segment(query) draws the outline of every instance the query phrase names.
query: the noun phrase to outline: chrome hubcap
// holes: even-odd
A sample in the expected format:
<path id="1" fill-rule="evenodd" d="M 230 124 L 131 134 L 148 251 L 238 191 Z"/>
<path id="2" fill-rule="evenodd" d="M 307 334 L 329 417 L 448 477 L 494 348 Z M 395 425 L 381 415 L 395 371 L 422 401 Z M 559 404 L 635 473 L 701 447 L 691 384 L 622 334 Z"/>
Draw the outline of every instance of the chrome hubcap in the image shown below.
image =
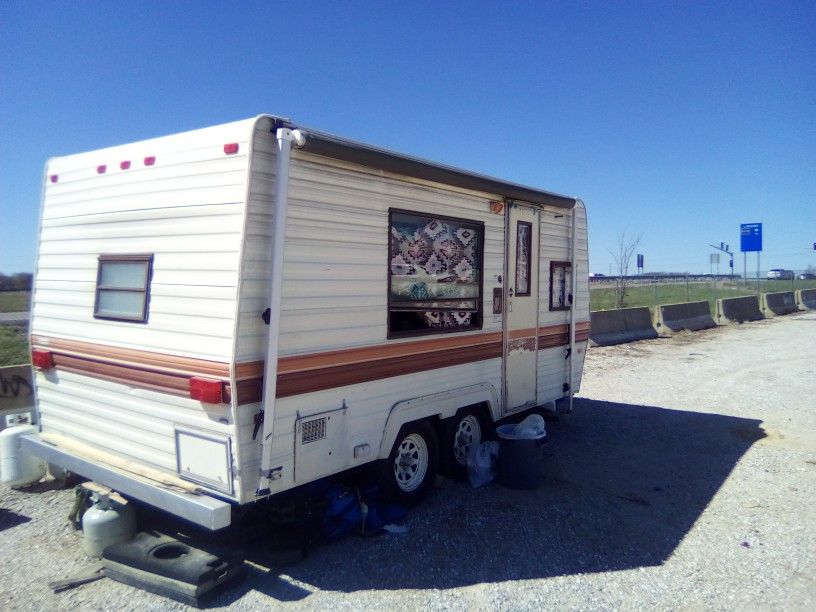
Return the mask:
<path id="1" fill-rule="evenodd" d="M 466 465 L 468 455 L 474 444 L 479 444 L 481 440 L 481 430 L 479 421 L 474 415 L 467 415 L 459 421 L 453 444 L 453 450 L 456 461 L 461 465 Z"/>
<path id="2" fill-rule="evenodd" d="M 429 464 L 428 449 L 427 444 L 423 437 L 418 434 L 410 434 L 403 439 L 399 446 L 394 463 L 394 474 L 397 485 L 403 492 L 410 492 L 416 490 L 424 480 Z"/>

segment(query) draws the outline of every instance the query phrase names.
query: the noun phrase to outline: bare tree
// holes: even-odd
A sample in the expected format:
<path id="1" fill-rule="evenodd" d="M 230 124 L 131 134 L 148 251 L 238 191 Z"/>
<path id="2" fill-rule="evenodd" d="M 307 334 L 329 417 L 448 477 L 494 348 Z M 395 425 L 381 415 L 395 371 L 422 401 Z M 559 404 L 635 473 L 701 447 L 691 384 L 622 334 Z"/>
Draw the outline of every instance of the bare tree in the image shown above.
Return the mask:
<path id="1" fill-rule="evenodd" d="M 610 253 L 614 261 L 616 274 L 615 287 L 616 308 L 625 308 L 626 289 L 629 284 L 629 280 L 628 276 L 632 258 L 639 245 L 641 239 L 641 235 L 634 237 L 628 237 L 625 230 L 618 238 L 617 244 L 614 250 L 610 249 Z"/>

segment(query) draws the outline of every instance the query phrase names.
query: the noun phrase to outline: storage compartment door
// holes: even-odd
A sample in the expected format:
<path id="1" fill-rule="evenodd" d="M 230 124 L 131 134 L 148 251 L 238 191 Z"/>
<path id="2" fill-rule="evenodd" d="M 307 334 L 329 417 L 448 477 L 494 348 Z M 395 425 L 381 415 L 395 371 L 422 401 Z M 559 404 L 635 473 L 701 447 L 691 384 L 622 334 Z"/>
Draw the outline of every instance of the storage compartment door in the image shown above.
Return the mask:
<path id="1" fill-rule="evenodd" d="M 346 409 L 342 408 L 313 415 L 297 417 L 295 429 L 295 483 L 302 484 L 343 469 L 349 465 L 348 456 L 346 422 Z"/>

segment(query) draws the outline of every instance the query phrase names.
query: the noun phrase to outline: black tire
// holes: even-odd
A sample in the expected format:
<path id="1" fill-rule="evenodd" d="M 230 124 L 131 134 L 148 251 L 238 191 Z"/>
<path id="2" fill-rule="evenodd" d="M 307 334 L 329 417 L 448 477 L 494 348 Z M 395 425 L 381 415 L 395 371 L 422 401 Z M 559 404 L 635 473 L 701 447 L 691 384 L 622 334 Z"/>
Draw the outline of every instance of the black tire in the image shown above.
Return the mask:
<path id="1" fill-rule="evenodd" d="M 414 505 L 422 499 L 434 482 L 438 464 L 438 441 L 434 430 L 428 422 L 420 421 L 404 425 L 399 433 L 389 456 L 382 464 L 380 474 L 380 485 L 383 497 L 390 501 L 405 505 Z"/>
<path id="2" fill-rule="evenodd" d="M 478 408 L 463 408 L 458 411 L 456 415 L 443 421 L 442 434 L 442 449 L 441 470 L 447 477 L 458 480 L 464 479 L 467 475 L 467 453 L 473 444 L 479 444 L 487 438 L 487 428 L 483 414 Z"/>

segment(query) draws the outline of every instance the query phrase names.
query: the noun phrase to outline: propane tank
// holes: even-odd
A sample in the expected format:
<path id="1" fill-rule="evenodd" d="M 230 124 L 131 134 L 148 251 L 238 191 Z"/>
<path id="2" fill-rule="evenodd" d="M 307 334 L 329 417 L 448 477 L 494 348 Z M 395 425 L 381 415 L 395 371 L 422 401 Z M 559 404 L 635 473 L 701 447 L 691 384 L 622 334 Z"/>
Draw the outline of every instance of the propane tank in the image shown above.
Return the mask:
<path id="1" fill-rule="evenodd" d="M 83 538 L 83 550 L 91 557 L 101 557 L 105 548 L 110 545 L 131 540 L 136 533 L 136 520 L 134 508 L 123 499 L 119 502 L 112 500 L 109 495 L 94 494 L 95 503 L 84 513 L 82 520 Z"/>
<path id="2" fill-rule="evenodd" d="M 40 480 L 45 474 L 46 464 L 41 459 L 22 450 L 20 446 L 20 440 L 22 436 L 37 433 L 37 427 L 33 425 L 17 425 L 0 431 L 0 481 L 7 486 L 16 487 L 32 484 Z"/>

